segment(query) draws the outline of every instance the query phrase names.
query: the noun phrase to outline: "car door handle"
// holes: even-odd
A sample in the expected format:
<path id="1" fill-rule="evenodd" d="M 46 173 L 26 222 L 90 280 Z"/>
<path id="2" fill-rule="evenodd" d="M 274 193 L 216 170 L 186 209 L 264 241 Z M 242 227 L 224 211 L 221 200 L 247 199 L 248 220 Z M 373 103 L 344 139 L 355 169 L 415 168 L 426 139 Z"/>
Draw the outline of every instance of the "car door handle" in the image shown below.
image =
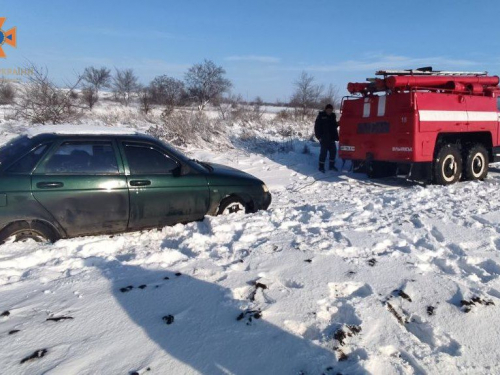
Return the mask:
<path id="1" fill-rule="evenodd" d="M 151 181 L 149 180 L 131 180 L 130 182 L 130 186 L 146 186 L 151 185 Z"/>
<path id="2" fill-rule="evenodd" d="M 54 188 L 59 188 L 64 186 L 64 183 L 62 182 L 39 182 L 36 184 L 37 188 L 45 189 Z"/>

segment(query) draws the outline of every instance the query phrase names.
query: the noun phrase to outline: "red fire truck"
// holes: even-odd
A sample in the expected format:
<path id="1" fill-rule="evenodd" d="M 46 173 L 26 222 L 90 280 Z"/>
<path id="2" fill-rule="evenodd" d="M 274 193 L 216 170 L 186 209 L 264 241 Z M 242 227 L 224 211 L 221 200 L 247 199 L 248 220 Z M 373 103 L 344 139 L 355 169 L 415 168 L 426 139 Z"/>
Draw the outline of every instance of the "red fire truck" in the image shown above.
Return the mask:
<path id="1" fill-rule="evenodd" d="M 500 91 L 498 76 L 490 76 L 485 72 L 455 72 L 433 71 L 431 67 L 412 70 L 392 71 L 388 70 L 375 72 L 379 78 L 368 79 L 363 83 L 348 83 L 348 90 L 352 95 L 343 99 L 341 108 L 339 157 L 352 160 L 355 169 L 365 169 L 370 177 L 381 177 L 403 172 L 413 179 L 445 185 L 454 183 L 460 180 L 482 180 L 487 176 L 489 163 L 500 161 L 500 143 L 498 98 Z"/>

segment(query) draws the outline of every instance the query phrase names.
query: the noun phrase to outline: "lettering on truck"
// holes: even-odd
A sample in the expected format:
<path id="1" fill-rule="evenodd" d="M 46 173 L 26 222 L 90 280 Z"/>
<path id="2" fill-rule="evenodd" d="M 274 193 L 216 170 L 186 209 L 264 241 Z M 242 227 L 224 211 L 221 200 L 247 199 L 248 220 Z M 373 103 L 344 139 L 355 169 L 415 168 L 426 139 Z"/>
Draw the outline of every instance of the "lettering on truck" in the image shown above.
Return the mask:
<path id="1" fill-rule="evenodd" d="M 411 147 L 400 147 L 394 146 L 393 148 L 392 146 L 392 151 L 395 152 L 413 152 L 413 148 Z"/>
<path id="2" fill-rule="evenodd" d="M 390 125 L 388 122 L 384 121 L 379 121 L 381 122 L 365 123 L 359 123 L 357 126 L 357 133 L 360 134 L 378 134 L 389 133 L 390 131 Z"/>

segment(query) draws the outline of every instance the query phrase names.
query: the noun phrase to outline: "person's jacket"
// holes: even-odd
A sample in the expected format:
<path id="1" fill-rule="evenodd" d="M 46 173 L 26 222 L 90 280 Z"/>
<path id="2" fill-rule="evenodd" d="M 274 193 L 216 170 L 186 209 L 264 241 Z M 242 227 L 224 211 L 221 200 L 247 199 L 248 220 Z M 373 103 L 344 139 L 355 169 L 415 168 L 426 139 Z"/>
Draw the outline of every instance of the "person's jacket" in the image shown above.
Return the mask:
<path id="1" fill-rule="evenodd" d="M 321 144 L 329 144 L 335 141 L 339 141 L 338 130 L 338 125 L 334 111 L 330 116 L 325 111 L 321 111 L 318 115 L 315 122 L 315 137 L 319 140 Z"/>

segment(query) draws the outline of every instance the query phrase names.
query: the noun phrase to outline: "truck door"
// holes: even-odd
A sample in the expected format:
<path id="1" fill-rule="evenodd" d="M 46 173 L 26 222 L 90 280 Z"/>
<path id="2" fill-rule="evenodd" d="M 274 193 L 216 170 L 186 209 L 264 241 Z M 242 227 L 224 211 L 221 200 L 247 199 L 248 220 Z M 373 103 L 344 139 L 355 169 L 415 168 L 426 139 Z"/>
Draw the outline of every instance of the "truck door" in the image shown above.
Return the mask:
<path id="1" fill-rule="evenodd" d="M 467 117 L 466 130 L 470 132 L 486 132 L 491 133 L 493 142 L 497 145 L 498 139 L 498 125 L 499 120 L 497 108 L 497 98 L 485 97 L 483 96 L 471 95 L 469 96 L 464 96 L 467 112 Z"/>

